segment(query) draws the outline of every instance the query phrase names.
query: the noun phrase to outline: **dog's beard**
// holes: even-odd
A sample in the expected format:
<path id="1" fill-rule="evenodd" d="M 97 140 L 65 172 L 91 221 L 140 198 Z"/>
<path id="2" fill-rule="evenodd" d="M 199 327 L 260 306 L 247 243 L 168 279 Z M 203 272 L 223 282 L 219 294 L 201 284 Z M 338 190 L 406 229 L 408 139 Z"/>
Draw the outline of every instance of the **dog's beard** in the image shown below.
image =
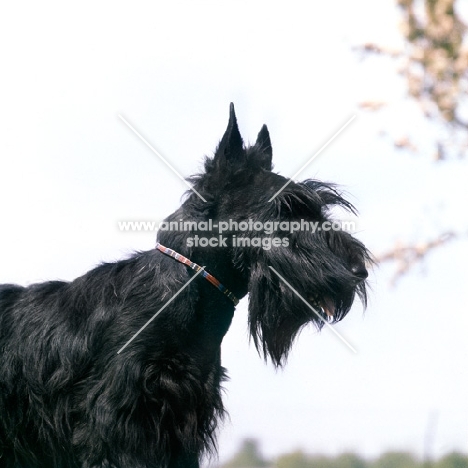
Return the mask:
<path id="1" fill-rule="evenodd" d="M 278 248 L 267 251 L 256 251 L 255 261 L 250 265 L 249 292 L 249 326 L 251 336 L 257 349 L 266 359 L 270 357 L 275 366 L 281 366 L 285 364 L 290 350 L 297 335 L 306 324 L 313 323 L 319 330 L 327 323 L 337 322 L 344 318 L 351 308 L 357 294 L 366 306 L 366 282 L 355 277 L 341 261 L 339 256 L 331 254 L 327 242 L 315 242 L 313 246 L 303 249 Z M 366 261 L 368 253 L 357 240 L 353 246 L 358 254 Z"/>

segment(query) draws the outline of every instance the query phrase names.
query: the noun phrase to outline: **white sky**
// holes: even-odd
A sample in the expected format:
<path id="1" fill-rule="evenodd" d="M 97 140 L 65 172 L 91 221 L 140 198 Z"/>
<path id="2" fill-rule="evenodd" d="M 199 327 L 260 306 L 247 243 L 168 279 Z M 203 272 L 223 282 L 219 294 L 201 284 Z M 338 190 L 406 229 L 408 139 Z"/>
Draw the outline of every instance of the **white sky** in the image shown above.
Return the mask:
<path id="1" fill-rule="evenodd" d="M 268 124 L 273 142 L 275 170 L 290 176 L 355 113 L 358 119 L 300 175 L 336 182 L 344 187 L 360 211 L 358 236 L 376 253 L 397 240 L 418 240 L 445 228 L 466 229 L 467 164 L 460 161 L 436 165 L 427 157 L 396 153 L 377 133 L 382 130 L 395 135 L 411 131 L 423 142 L 432 137 L 412 107 L 398 104 L 403 89 L 388 61 L 359 61 L 350 47 L 369 41 L 398 45 L 397 12 L 390 0 L 333 1 L 319 3 L 255 1 L 148 2 L 81 2 L 74 7 L 65 2 L 12 2 L 0 8 L 1 73 L 0 78 L 0 281 L 26 283 L 50 279 L 72 279 L 104 260 L 116 260 L 137 249 L 151 249 L 155 233 L 122 233 L 116 228 L 119 220 L 161 220 L 178 206 L 185 187 L 116 117 L 121 112 L 185 177 L 199 170 L 203 154 L 212 154 L 226 126 L 229 101 L 234 101 L 243 139 L 253 141 L 263 122 Z M 386 267 L 373 272 L 370 304 L 364 317 L 359 306 L 336 328 L 360 351 L 355 356 L 327 330 L 318 336 L 312 329 L 303 332 L 284 372 L 265 365 L 247 341 L 246 300 L 241 302 L 223 346 L 223 364 L 229 369 L 226 402 L 231 417 L 220 433 L 220 460 L 228 459 L 244 437 L 258 437 L 268 457 L 300 447 L 309 452 L 336 453 L 351 449 L 369 457 L 389 449 L 411 450 L 421 455 L 429 418 L 438 415 L 431 452 L 438 455 L 455 449 L 468 452 L 467 308 L 462 294 L 468 285 L 466 270 L 468 243 L 462 240 L 432 254 L 428 261 L 391 290 L 388 285 L 392 272 Z M 357 112 L 357 102 L 377 98 L 396 104 L 381 117 Z"/>

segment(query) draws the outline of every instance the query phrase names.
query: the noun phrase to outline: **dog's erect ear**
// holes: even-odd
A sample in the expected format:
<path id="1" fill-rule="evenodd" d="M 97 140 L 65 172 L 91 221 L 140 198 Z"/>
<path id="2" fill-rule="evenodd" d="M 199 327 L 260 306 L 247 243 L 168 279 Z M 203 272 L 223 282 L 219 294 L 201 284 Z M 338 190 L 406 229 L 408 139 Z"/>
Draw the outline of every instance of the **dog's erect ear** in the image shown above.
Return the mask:
<path id="1" fill-rule="evenodd" d="M 241 137 L 238 126 L 233 103 L 230 103 L 230 109 L 229 122 L 226 131 L 222 138 L 215 155 L 215 159 L 219 166 L 226 163 L 226 162 L 231 164 L 243 162 L 245 158 L 245 154 L 242 137 Z"/>
<path id="2" fill-rule="evenodd" d="M 260 166 L 264 169 L 271 171 L 272 167 L 272 149 L 270 137 L 268 129 L 266 125 L 263 125 L 257 137 L 254 147 L 256 151 L 253 153 L 252 157 L 256 159 Z"/>

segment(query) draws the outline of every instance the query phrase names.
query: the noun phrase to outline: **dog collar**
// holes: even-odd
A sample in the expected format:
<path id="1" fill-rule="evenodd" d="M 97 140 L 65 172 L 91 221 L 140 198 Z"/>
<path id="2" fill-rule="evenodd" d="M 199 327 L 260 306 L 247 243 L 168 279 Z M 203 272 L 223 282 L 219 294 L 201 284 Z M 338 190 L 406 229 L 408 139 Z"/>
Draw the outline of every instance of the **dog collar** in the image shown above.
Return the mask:
<path id="1" fill-rule="evenodd" d="M 199 265 L 195 263 L 178 253 L 171 249 L 164 246 L 157 242 L 155 248 L 164 254 L 169 256 L 175 259 L 175 260 L 188 266 L 197 272 L 201 270 L 201 275 L 225 295 L 230 299 L 231 299 L 234 305 L 238 305 L 239 299 L 213 276 L 205 270 Z"/>

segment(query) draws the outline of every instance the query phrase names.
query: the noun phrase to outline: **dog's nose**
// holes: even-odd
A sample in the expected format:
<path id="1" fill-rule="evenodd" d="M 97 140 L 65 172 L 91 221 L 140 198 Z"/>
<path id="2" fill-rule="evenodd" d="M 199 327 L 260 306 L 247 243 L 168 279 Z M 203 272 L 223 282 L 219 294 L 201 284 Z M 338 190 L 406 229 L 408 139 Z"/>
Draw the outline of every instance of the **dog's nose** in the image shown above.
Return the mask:
<path id="1" fill-rule="evenodd" d="M 363 280 L 367 278 L 368 277 L 368 273 L 366 268 L 365 268 L 364 264 L 356 264 L 351 267 L 351 272 L 357 277 Z"/>

